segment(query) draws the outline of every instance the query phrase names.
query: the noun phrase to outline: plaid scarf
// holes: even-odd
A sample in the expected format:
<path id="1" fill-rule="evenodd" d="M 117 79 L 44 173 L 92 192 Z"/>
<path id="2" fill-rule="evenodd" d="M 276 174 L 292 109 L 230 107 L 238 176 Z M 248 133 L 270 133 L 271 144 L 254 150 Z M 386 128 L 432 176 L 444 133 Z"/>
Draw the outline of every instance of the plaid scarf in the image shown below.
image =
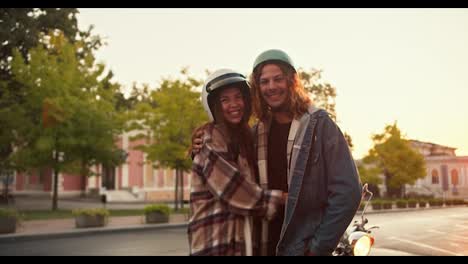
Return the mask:
<path id="1" fill-rule="evenodd" d="M 318 111 L 319 109 L 313 106 L 309 106 L 308 113 L 297 119 L 293 119 L 291 125 L 288 137 L 287 148 L 287 162 L 288 166 L 287 171 L 288 187 L 290 183 L 293 169 L 294 170 L 296 159 L 301 146 L 305 130 L 312 114 Z M 271 115 L 269 118 L 259 122 L 254 130 L 254 133 L 256 137 L 255 145 L 257 152 L 257 159 L 259 175 L 259 184 L 264 189 L 268 189 L 268 159 L 267 161 L 268 153 L 268 141 L 269 133 L 272 121 Z M 262 221 L 261 234 L 261 250 L 260 248 L 261 255 L 267 255 L 268 235 L 268 221 Z"/>

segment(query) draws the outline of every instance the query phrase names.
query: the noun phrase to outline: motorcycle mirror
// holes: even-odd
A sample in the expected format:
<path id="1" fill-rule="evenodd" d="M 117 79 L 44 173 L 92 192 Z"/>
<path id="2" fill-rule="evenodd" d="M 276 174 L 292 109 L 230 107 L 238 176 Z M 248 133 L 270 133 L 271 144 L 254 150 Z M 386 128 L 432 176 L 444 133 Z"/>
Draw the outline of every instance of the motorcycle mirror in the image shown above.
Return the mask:
<path id="1" fill-rule="evenodd" d="M 364 199 L 367 193 L 368 195 L 369 193 L 369 198 L 368 198 L 362 211 L 361 218 L 362 223 L 364 223 L 364 215 L 369 203 L 373 196 L 373 194 L 368 188 L 368 183 L 365 183 L 362 188 L 362 199 Z"/>

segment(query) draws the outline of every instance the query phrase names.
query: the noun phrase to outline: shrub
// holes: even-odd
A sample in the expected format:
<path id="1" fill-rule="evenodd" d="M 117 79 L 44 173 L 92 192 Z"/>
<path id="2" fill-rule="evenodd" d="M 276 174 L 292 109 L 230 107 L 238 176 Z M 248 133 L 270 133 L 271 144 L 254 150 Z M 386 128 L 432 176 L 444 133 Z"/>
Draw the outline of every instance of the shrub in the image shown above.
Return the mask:
<path id="1" fill-rule="evenodd" d="M 0 218 L 14 218 L 18 219 L 19 217 L 19 215 L 17 211 L 13 209 L 6 209 L 0 208 Z"/>
<path id="2" fill-rule="evenodd" d="M 378 210 L 382 209 L 382 207 L 383 201 L 379 200 L 375 200 L 371 202 L 372 209 L 374 210 Z"/>
<path id="3" fill-rule="evenodd" d="M 407 208 L 407 206 L 408 204 L 406 200 L 397 200 L 396 203 L 397 208 Z"/>
<path id="4" fill-rule="evenodd" d="M 383 209 L 392 209 L 393 205 L 393 202 L 389 200 L 385 200 L 384 202 L 383 200 Z"/>
<path id="5" fill-rule="evenodd" d="M 418 202 L 416 199 L 410 199 L 406 202 L 408 203 L 408 207 L 411 208 L 416 208 L 416 206 Z"/>
<path id="6" fill-rule="evenodd" d="M 72 211 L 72 215 L 76 216 L 75 217 L 75 224 L 77 228 L 101 227 L 107 225 L 108 219 L 108 217 L 110 214 L 108 210 L 100 208 L 96 208 L 92 209 L 76 209 Z"/>
<path id="7" fill-rule="evenodd" d="M 419 200 L 419 207 L 422 208 L 426 208 L 427 204 L 427 201 L 425 200 Z"/>
<path id="8" fill-rule="evenodd" d="M 443 201 L 440 199 L 430 199 L 429 202 L 429 204 L 431 207 L 436 206 L 441 206 L 443 205 Z"/>
<path id="9" fill-rule="evenodd" d="M 93 208 L 91 209 L 76 209 L 72 211 L 72 215 L 75 216 L 85 215 L 88 216 L 99 216 L 108 217 L 110 214 L 108 210 L 107 209 L 97 208 Z"/>
<path id="10" fill-rule="evenodd" d="M 170 214 L 171 210 L 169 206 L 161 204 L 155 204 L 153 205 L 149 205 L 144 208 L 145 215 L 146 214 L 156 212 L 162 213 L 163 214 L 167 216 Z"/>

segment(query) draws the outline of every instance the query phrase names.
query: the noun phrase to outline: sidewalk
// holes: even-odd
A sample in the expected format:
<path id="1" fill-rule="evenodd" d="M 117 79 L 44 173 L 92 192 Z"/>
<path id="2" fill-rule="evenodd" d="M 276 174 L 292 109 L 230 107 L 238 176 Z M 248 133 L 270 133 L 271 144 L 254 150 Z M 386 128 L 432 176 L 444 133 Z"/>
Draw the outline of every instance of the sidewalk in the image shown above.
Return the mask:
<path id="1" fill-rule="evenodd" d="M 144 216 L 109 217 L 109 221 L 105 227 L 87 228 L 75 228 L 75 218 L 65 219 L 43 220 L 23 221 L 14 234 L 0 234 L 0 243 L 4 243 L 9 241 L 46 239 L 55 238 L 70 237 L 88 235 L 100 233 L 128 232 L 142 230 L 168 228 L 182 228 L 187 226 L 187 223 L 182 215 L 171 215 L 169 219 L 169 223 L 159 224 L 146 224 L 145 221 Z"/>
<path id="2" fill-rule="evenodd" d="M 87 235 L 92 234 L 106 232 L 128 232 L 138 230 L 168 228 L 183 228 L 187 226 L 187 221 L 180 215 L 170 215 L 169 224 L 146 224 L 144 220 L 144 216 L 132 216 L 110 217 L 107 227 L 93 228 L 76 228 L 74 218 L 51 220 L 43 220 L 23 221 L 15 234 L 0 234 L 0 243 L 8 241 L 21 239 L 26 240 L 56 237 Z M 35 209 L 49 209 L 50 205 L 50 199 L 17 199 L 15 207 L 20 210 Z M 103 207 L 99 202 L 89 200 L 85 201 L 81 200 L 59 200 L 60 209 Z M 427 210 L 433 210 L 458 207 L 459 206 L 417 208 L 374 210 L 369 206 L 366 211 L 365 215 L 391 213 L 395 213 Z M 146 203 L 136 203 L 134 204 L 106 204 L 108 209 L 112 208 L 116 209 L 143 208 Z M 360 217 L 362 212 L 358 211 L 355 216 Z"/>

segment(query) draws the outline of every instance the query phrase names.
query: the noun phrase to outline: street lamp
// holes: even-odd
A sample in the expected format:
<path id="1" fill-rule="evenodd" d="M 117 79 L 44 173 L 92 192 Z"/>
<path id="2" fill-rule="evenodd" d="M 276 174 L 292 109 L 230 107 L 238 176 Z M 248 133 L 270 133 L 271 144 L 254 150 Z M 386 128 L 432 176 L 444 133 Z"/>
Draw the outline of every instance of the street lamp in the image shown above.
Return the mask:
<path id="1" fill-rule="evenodd" d="M 3 193 L 4 198 L 8 205 L 9 203 L 9 195 L 10 197 L 9 190 L 9 186 L 13 183 L 14 179 L 14 173 L 12 170 L 6 169 L 0 169 L 0 178 L 3 185 L 4 186 Z"/>
<path id="2" fill-rule="evenodd" d="M 56 152 L 54 149 L 53 154 L 53 158 L 57 160 L 59 161 L 57 162 L 63 162 L 64 160 L 64 152 Z"/>

